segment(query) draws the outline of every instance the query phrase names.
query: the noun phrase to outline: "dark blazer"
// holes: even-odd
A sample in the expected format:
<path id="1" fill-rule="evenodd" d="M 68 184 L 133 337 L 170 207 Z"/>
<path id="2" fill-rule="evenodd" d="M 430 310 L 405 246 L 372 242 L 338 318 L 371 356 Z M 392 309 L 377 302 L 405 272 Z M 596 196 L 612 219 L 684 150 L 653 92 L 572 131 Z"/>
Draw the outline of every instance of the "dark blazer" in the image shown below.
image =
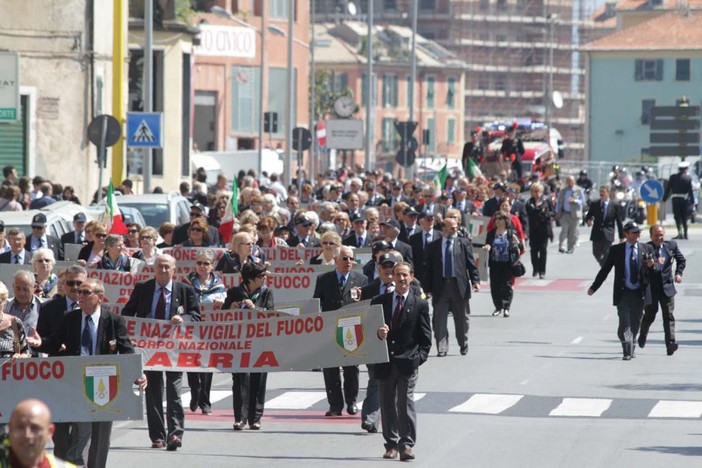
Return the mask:
<path id="1" fill-rule="evenodd" d="M 381 292 L 381 283 L 380 278 L 376 278 L 365 286 L 361 288 L 361 300 L 368 300 L 380 295 L 385 294 Z M 421 287 L 416 283 L 416 279 L 410 286 L 410 294 L 414 295 L 421 298 L 423 293 Z"/>
<path id="2" fill-rule="evenodd" d="M 593 224 L 592 226 L 590 240 L 596 242 L 606 240 L 610 242 L 614 242 L 614 230 L 616 225 L 619 240 L 624 238 L 621 209 L 620 211 L 618 204 L 609 200 L 606 212 L 603 217 L 602 209 L 602 205 L 600 201 L 595 201 L 590 204 L 589 209 L 586 215 L 586 221 L 592 220 Z"/>
<path id="3" fill-rule="evenodd" d="M 47 248 L 53 251 L 56 260 L 63 260 L 63 249 L 61 241 L 59 238 L 46 234 L 47 242 Z M 30 240 L 31 236 L 27 236 L 25 244 L 25 251 L 31 251 L 31 245 Z"/>
<path id="4" fill-rule="evenodd" d="M 78 258 L 80 260 L 84 260 L 87 262 L 90 257 L 94 244 L 94 241 L 89 241 L 89 242 L 85 244 L 81 250 L 80 250 Z"/>
<path id="5" fill-rule="evenodd" d="M 188 240 L 188 232 L 190 225 L 190 221 L 179 226 L 175 229 L 173 233 L 172 240 L 173 245 L 179 245 Z M 217 228 L 208 225 L 208 232 L 211 245 L 220 246 L 221 242 Z"/>
<path id="6" fill-rule="evenodd" d="M 77 243 L 75 239 L 75 231 L 71 231 L 71 232 L 66 233 L 61 236 L 60 240 L 62 248 L 64 248 L 65 244 L 73 244 Z"/>
<path id="7" fill-rule="evenodd" d="M 482 212 L 483 216 L 491 217 L 493 214 L 499 210 L 499 201 L 496 197 L 492 197 L 484 202 Z"/>
<path id="8" fill-rule="evenodd" d="M 407 227 L 404 223 L 401 223 L 401 230 L 397 240 L 399 240 L 405 243 L 409 244 L 409 237 L 415 233 L 422 230 L 421 226 L 417 223 L 416 223 L 412 232 L 412 234 L 409 234 L 409 231 Z"/>
<path id="9" fill-rule="evenodd" d="M 524 202 L 516 198 L 512 203 L 510 213 L 516 215 L 519 219 L 522 225 L 523 231 L 526 236 L 530 235 L 529 234 L 529 219 L 527 214 L 526 205 Z"/>
<path id="10" fill-rule="evenodd" d="M 432 338 L 428 302 L 410 293 L 405 301 L 397 330 L 392 327 L 393 302 L 394 292 L 375 297 L 371 302 L 372 305 L 379 304 L 383 306 L 384 321 L 390 328 L 386 341 L 389 357 L 389 363 L 373 364 L 374 377 L 382 379 L 390 375 L 393 366 L 404 375 L 410 375 L 422 364 L 426 361 L 432 345 Z"/>
<path id="11" fill-rule="evenodd" d="M 399 252 L 402 256 L 404 261 L 413 264 L 412 247 L 411 249 L 410 245 L 398 239 L 395 240 L 393 249 Z"/>
<path id="12" fill-rule="evenodd" d="M 134 350 L 127 332 L 124 319 L 120 316 L 106 311 L 101 310 L 97 333 L 96 354 L 102 355 L 115 354 L 133 354 Z M 45 339 L 42 335 L 42 345 L 38 350 L 56 356 L 61 345 L 65 345 L 66 349 L 63 355 L 73 356 L 81 354 L 81 337 L 83 326 L 83 315 L 81 310 L 72 310 L 66 314 L 55 333 Z M 113 348 L 109 344 L 113 339 L 116 343 Z"/>
<path id="13" fill-rule="evenodd" d="M 311 238 L 308 242 L 307 248 L 317 248 L 321 247 L 321 240 L 313 234 L 311 234 Z M 297 234 L 288 239 L 288 246 L 293 247 L 297 247 L 301 242 L 300 238 Z"/>
<path id="14" fill-rule="evenodd" d="M 354 270 L 351 271 L 345 284 L 343 290 L 339 290 L 337 271 L 335 270 L 321 274 L 317 278 L 313 298 L 319 298 L 322 312 L 336 310 L 347 304 L 354 302 L 350 295 L 350 288 L 355 287 L 362 287 L 367 285 L 368 280 L 364 274 Z"/>
<path id="15" fill-rule="evenodd" d="M 41 304 L 39 311 L 39 315 L 36 329 L 38 334 L 43 338 L 48 337 L 56 332 L 68 311 L 68 300 L 65 296 L 61 296 Z"/>
<path id="16" fill-rule="evenodd" d="M 594 291 L 597 291 L 607 277 L 613 266 L 615 270 L 615 275 L 613 289 L 613 305 L 617 306 L 621 300 L 625 287 L 625 280 L 626 242 L 612 245 L 609 250 L 605 261 L 590 288 Z M 652 250 L 650 245 L 639 242 L 638 257 L 639 272 L 638 273 L 638 282 L 641 288 L 641 295 L 644 296 L 644 292 L 648 284 L 649 274 L 649 269 L 643 260 L 644 254 L 653 255 Z"/>
<path id="17" fill-rule="evenodd" d="M 676 289 L 674 285 L 674 276 L 682 275 L 685 269 L 686 264 L 686 260 L 684 256 L 680 251 L 675 241 L 664 241 L 660 247 L 665 255 L 665 260 L 663 265 L 654 260 L 654 266 L 651 268 L 649 286 L 646 291 L 646 304 L 653 303 L 661 294 L 666 297 L 670 298 L 676 295 Z M 650 242 L 646 245 L 650 245 L 652 250 L 654 259 L 659 258 L 659 250 Z M 675 262 L 675 271 L 673 275 L 672 269 L 673 259 Z"/>
<path id="18" fill-rule="evenodd" d="M 433 204 L 432 208 L 432 212 L 435 216 L 437 214 L 441 214 L 442 218 L 445 218 L 447 207 L 440 203 L 437 202 Z M 427 210 L 427 206 L 432 204 L 423 203 L 415 206 L 415 210 L 420 213 Z"/>
<path id="19" fill-rule="evenodd" d="M 222 309 L 230 309 L 234 302 L 240 302 L 245 299 L 250 299 L 249 295 L 246 292 L 243 287 L 243 282 L 241 284 L 228 289 L 226 297 Z M 274 302 L 273 293 L 271 289 L 265 286 L 263 286 L 259 291 L 257 299 L 253 301 L 256 306 L 268 310 L 274 310 Z"/>
<path id="20" fill-rule="evenodd" d="M 555 211 L 549 198 L 543 195 L 538 201 L 533 196 L 527 201 L 526 208 L 529 223 L 528 227 L 529 231 L 529 238 L 535 241 L 549 239 L 553 239 L 553 230 L 552 221 Z"/>
<path id="21" fill-rule="evenodd" d="M 357 236 L 355 232 L 351 233 L 342 240 L 342 245 L 348 246 L 357 247 Z M 366 230 L 364 241 L 361 247 L 363 248 L 367 247 L 371 247 L 372 243 L 372 234 Z"/>
<path id="22" fill-rule="evenodd" d="M 480 282 L 480 275 L 474 259 L 472 244 L 469 239 L 456 236 L 454 239 L 453 254 L 453 264 L 459 290 L 462 297 L 467 300 L 471 297 L 471 284 L 476 284 Z M 442 252 L 442 237 L 431 243 L 427 248 L 426 255 L 428 259 L 428 267 L 426 270 L 426 290 L 430 291 L 433 297 L 437 299 L 442 295 L 444 286 Z"/>
<path id="23" fill-rule="evenodd" d="M 411 236 L 409 240 L 409 244 L 412 250 L 413 264 L 415 268 L 415 276 L 426 290 L 426 283 L 425 278 L 428 267 L 428 258 L 425 254 L 424 245 L 424 231 L 420 229 L 420 230 Z M 431 240 L 432 242 L 442 236 L 441 231 L 434 229 L 432 232 L 432 236 Z"/>
<path id="24" fill-rule="evenodd" d="M 176 315 L 178 307 L 182 306 L 184 311 L 181 315 L 184 321 L 200 321 L 200 315 L 199 303 L 194 289 L 189 285 L 173 280 L 172 285 L 170 312 L 169 317 Z M 153 298 L 156 287 L 156 280 L 152 279 L 137 283 L 127 303 L 122 310 L 122 315 L 148 318 L 151 311 Z"/>
<path id="25" fill-rule="evenodd" d="M 411 201 L 407 196 L 403 195 L 401 195 L 399 201 L 407 203 L 409 205 Z M 393 197 L 391 196 L 385 199 L 384 203 L 385 203 L 389 206 L 393 207 Z"/>
<path id="26" fill-rule="evenodd" d="M 10 251 L 0 254 L 0 264 L 10 264 L 12 260 L 12 251 Z M 25 251 L 23 264 L 27 265 L 31 264 L 31 260 L 32 254 L 31 252 Z"/>

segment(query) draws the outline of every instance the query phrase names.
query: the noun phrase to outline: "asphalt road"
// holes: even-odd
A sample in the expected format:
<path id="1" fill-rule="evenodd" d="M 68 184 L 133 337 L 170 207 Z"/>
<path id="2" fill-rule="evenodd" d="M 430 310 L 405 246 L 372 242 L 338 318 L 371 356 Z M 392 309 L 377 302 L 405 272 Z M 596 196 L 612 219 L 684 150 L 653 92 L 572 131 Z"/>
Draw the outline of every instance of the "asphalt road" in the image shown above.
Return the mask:
<path id="1" fill-rule="evenodd" d="M 486 287 L 471 302 L 470 354 L 461 357 L 454 342 L 446 358 L 433 357 L 421 368 L 417 389 L 418 435 L 415 466 L 521 467 L 591 467 L 636 466 L 649 468 L 702 466 L 702 376 L 699 353 L 702 342 L 702 318 L 697 315 L 702 294 L 702 269 L 697 262 L 702 248 L 702 229 L 692 228 L 689 241 L 678 242 L 689 263 L 676 300 L 677 336 L 680 349 L 673 357 L 666 356 L 660 316 L 652 328 L 646 348 L 638 351 L 636 360 L 621 361 L 621 347 L 616 337 L 617 315 L 612 303 L 611 277 L 592 298 L 585 294 L 598 269 L 590 250 L 587 228 L 581 234 L 581 242 L 574 254 L 558 254 L 556 242 L 550 246 L 546 280 L 527 278 L 519 279 L 510 318 L 491 317 L 493 307 Z M 145 421 L 115 423 L 109 466 L 229 467 L 238 466 L 355 466 L 393 463 L 382 459 L 383 441 L 381 434 L 367 434 L 360 429 L 360 415 L 325 419 L 326 404 L 322 374 L 315 372 L 269 374 L 267 402 L 262 431 L 232 432 L 231 376 L 216 374 L 213 389 L 214 415 L 206 416 L 187 412 L 183 447 L 176 452 L 151 449 Z M 366 376 L 363 368 L 360 384 L 365 388 Z M 532 271 L 526 254 L 527 276 Z"/>

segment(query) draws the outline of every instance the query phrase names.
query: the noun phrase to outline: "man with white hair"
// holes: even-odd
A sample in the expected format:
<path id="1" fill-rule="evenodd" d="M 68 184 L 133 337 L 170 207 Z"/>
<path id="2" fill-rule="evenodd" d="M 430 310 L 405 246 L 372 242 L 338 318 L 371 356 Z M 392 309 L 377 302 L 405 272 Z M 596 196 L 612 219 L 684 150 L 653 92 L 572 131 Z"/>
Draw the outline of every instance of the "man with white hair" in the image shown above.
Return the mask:
<path id="1" fill-rule="evenodd" d="M 37 326 L 41 304 L 38 298 L 34 295 L 35 281 L 35 276 L 31 271 L 25 270 L 19 270 L 14 274 L 12 286 L 14 297 L 6 303 L 4 312 L 20 319 L 25 327 L 25 332 L 27 336 L 31 336 L 33 331 Z M 37 353 L 33 352 L 34 356 Z"/>

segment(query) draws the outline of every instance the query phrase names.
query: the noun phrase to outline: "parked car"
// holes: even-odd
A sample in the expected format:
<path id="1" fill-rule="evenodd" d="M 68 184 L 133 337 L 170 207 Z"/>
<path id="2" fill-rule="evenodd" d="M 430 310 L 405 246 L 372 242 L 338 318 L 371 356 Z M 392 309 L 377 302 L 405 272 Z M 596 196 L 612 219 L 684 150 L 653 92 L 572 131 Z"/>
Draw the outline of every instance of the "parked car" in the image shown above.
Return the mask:
<path id="1" fill-rule="evenodd" d="M 47 220 L 47 226 L 46 233 L 59 238 L 64 234 L 73 230 L 71 223 L 65 219 L 61 214 L 50 210 L 25 210 L 27 211 L 0 212 L 0 219 L 4 222 L 6 231 L 11 228 L 16 227 L 22 229 L 26 236 L 30 236 L 32 232 L 31 224 L 34 216 L 40 212 L 46 216 Z"/>
<path id="2" fill-rule="evenodd" d="M 175 192 L 166 194 L 124 195 L 116 197 L 117 204 L 124 214 L 126 219 L 130 214 L 135 217 L 134 211 L 139 212 L 144 221 L 145 225 L 158 229 L 162 223 L 169 222 L 179 225 L 189 221 L 189 217 L 191 203 L 184 197 Z M 105 199 L 96 206 L 104 210 Z"/>

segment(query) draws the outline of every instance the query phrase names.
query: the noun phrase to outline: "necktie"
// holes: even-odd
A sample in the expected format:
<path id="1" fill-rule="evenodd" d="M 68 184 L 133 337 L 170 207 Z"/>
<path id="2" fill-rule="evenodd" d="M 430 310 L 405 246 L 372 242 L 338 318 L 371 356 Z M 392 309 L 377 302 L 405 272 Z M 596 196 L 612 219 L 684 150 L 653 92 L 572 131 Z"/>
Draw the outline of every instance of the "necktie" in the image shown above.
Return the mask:
<path id="1" fill-rule="evenodd" d="M 19 254 L 15 254 L 14 257 L 14 264 L 18 264 L 20 263 L 20 259 Z"/>
<path id="2" fill-rule="evenodd" d="M 156 305 L 155 318 L 161 320 L 166 320 L 166 301 L 165 288 L 162 287 L 160 290 L 160 295 Z"/>
<path id="3" fill-rule="evenodd" d="M 444 277 L 449 278 L 453 276 L 453 262 L 451 245 L 452 241 L 451 239 L 447 239 L 445 252 L 444 267 Z"/>
<path id="4" fill-rule="evenodd" d="M 92 340 L 92 335 L 91 331 L 92 327 L 92 321 L 91 316 L 85 316 L 85 324 L 81 336 L 81 356 L 93 355 Z"/>
<path id="5" fill-rule="evenodd" d="M 342 291 L 344 287 L 345 281 L 345 277 L 340 275 L 338 283 L 339 287 L 339 290 Z"/>
<path id="6" fill-rule="evenodd" d="M 359 236 L 357 239 L 357 247 L 362 247 L 363 241 L 362 237 Z"/>
<path id="7" fill-rule="evenodd" d="M 305 247 L 309 246 L 308 245 L 308 241 L 307 237 L 305 237 L 302 242 Z"/>
<path id="8" fill-rule="evenodd" d="M 403 296 L 399 295 L 397 297 L 397 304 L 393 312 L 392 321 L 392 328 L 394 329 L 398 327 L 399 327 L 400 319 L 401 314 L 403 306 L 403 300 L 404 300 Z"/>
<path id="9" fill-rule="evenodd" d="M 430 233 L 426 233 L 425 236 L 424 248 L 425 250 L 427 246 L 430 241 L 431 235 Z"/>
<path id="10" fill-rule="evenodd" d="M 638 259 L 636 253 L 636 246 L 634 245 L 630 247 L 629 272 L 629 280 L 631 284 L 638 284 Z"/>

